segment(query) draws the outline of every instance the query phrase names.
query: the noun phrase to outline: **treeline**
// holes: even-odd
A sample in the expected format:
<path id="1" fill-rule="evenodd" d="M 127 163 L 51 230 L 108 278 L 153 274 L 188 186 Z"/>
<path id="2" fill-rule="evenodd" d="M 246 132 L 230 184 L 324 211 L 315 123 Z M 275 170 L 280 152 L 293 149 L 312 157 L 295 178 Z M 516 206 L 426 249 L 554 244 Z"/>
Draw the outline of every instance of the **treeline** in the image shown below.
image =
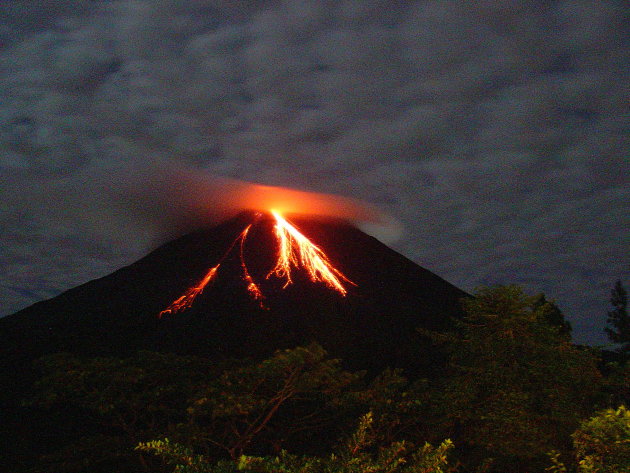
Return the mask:
<path id="1" fill-rule="evenodd" d="M 341 361 L 332 358 L 317 344 L 279 351 L 266 360 L 233 360 L 217 362 L 199 358 L 144 352 L 126 359 L 106 358 L 82 359 L 63 353 L 37 361 L 41 376 L 34 395 L 26 403 L 34 410 L 47 413 L 49 422 L 64 424 L 56 440 L 51 438 L 29 471 L 54 472 L 113 472 L 137 471 L 194 473 L 261 472 L 342 473 L 359 472 L 553 472 L 608 473 L 630 471 L 630 414 L 625 408 L 630 397 L 630 365 L 626 362 L 627 339 L 616 352 L 575 345 L 571 342 L 570 326 L 556 306 L 542 296 L 528 297 L 516 286 L 482 289 L 465 303 L 465 315 L 450 333 L 423 332 L 445 359 L 440 375 L 427 379 L 390 369 L 375 376 L 345 370 Z M 624 320 L 624 289 L 619 284 L 609 320 Z M 620 334 L 625 322 L 620 322 L 609 329 Z"/>

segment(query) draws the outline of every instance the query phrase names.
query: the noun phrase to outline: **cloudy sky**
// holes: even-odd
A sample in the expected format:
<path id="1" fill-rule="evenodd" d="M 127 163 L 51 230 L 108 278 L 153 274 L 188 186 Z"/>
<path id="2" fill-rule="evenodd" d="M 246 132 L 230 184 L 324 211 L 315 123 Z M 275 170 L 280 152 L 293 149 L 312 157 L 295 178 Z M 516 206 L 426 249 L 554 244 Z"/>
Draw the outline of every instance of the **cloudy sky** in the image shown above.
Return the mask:
<path id="1" fill-rule="evenodd" d="M 127 168 L 146 175 L 167 163 L 208 176 L 219 176 L 359 198 L 380 206 L 403 223 L 406 232 L 392 247 L 467 291 L 484 284 L 517 283 L 555 299 L 573 324 L 576 340 L 601 344 L 610 290 L 617 279 L 629 282 L 629 129 L 628 16 L 624 1 L 371 1 L 81 0 L 13 0 L 0 5 L 0 314 L 6 314 L 135 261 L 155 243 L 153 231 L 131 212 L 124 218 L 107 212 L 143 192 L 140 178 L 134 195 L 110 197 Z M 137 204 L 168 213 L 171 196 L 166 192 Z"/>

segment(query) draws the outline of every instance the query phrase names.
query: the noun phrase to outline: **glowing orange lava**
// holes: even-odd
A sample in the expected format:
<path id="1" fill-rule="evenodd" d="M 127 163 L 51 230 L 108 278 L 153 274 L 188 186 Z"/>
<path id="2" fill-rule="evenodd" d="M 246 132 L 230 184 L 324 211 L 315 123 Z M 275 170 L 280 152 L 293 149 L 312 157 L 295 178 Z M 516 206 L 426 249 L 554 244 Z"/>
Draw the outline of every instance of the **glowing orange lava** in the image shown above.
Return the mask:
<path id="1" fill-rule="evenodd" d="M 292 283 L 291 273 L 293 269 L 305 269 L 311 281 L 323 283 L 343 296 L 347 295 L 347 290 L 344 286 L 343 281 L 355 285 L 343 274 L 333 266 L 321 248 L 314 244 L 295 227 L 282 217 L 277 210 L 269 210 L 275 220 L 274 229 L 278 244 L 278 254 L 275 266 L 267 275 L 266 280 L 273 276 L 286 279 L 283 288 Z M 235 239 L 219 261 L 217 265 L 211 268 L 197 285 L 193 286 L 161 312 L 159 316 L 181 312 L 191 307 L 195 299 L 214 278 L 221 264 L 231 252 L 237 242 L 240 242 L 240 263 L 243 273 L 243 279 L 247 285 L 247 289 L 251 297 L 259 302 L 260 308 L 267 309 L 263 302 L 264 298 L 263 293 L 252 277 L 245 262 L 244 247 L 249 231 L 261 215 L 257 213 L 256 220 L 248 225 Z"/>
<path id="2" fill-rule="evenodd" d="M 215 276 L 220 264 L 218 264 L 210 269 L 201 281 L 197 285 L 190 288 L 180 297 L 172 303 L 164 310 L 160 312 L 159 316 L 181 312 L 192 306 L 192 304 L 197 296 L 202 293 L 204 289 L 207 285 Z"/>
<path id="3" fill-rule="evenodd" d="M 247 284 L 247 289 L 251 296 L 253 298 L 258 301 L 261 308 L 266 308 L 262 302 L 264 297 L 258 285 L 254 281 L 249 272 L 246 265 L 244 257 L 244 244 L 248 234 L 251 224 L 246 227 L 246 228 L 241 235 L 240 248 L 240 258 L 241 266 L 243 270 L 243 277 Z"/>
<path id="4" fill-rule="evenodd" d="M 332 265 L 322 250 L 301 233 L 275 210 L 270 210 L 276 220 L 275 231 L 278 240 L 279 250 L 278 257 L 275 267 L 268 273 L 267 278 L 272 275 L 286 279 L 285 288 L 292 283 L 291 274 L 292 267 L 306 269 L 312 282 L 322 282 L 344 296 L 348 293 L 341 281 L 353 283 Z"/>
<path id="5" fill-rule="evenodd" d="M 180 297 L 173 302 L 165 309 L 158 314 L 160 318 L 165 315 L 181 312 L 191 307 L 196 297 L 201 294 L 209 282 L 213 280 L 221 264 L 232 250 L 235 244 L 240 240 L 241 242 L 241 261 L 242 259 L 242 250 L 243 242 L 247 235 L 252 224 L 249 224 L 232 243 L 228 249 L 224 254 L 217 265 L 211 268 L 200 282 L 196 285 L 190 288 Z M 249 275 L 243 261 L 243 266 L 246 276 Z"/>

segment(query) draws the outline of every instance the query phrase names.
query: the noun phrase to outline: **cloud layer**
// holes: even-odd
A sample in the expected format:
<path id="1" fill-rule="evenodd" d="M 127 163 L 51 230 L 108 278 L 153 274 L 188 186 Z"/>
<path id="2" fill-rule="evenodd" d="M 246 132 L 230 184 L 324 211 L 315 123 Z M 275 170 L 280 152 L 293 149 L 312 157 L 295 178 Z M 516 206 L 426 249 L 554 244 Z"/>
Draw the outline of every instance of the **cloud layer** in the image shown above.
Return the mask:
<path id="1" fill-rule="evenodd" d="M 627 212 L 628 188 L 628 41 L 624 34 L 627 15 L 621 1 L 339 1 L 233 2 L 202 0 L 102 1 L 37 2 L 13 0 L 0 7 L 0 168 L 3 203 L 0 289 L 1 313 L 7 313 L 132 261 L 144 252 L 153 235 L 127 222 L 121 230 L 99 230 L 98 208 L 68 194 L 50 199 L 59 184 L 83 189 L 113 181 L 111 169 L 172 163 L 225 177 L 358 198 L 377 204 L 401 220 L 408 232 L 396 249 L 468 291 L 480 284 L 519 283 L 556 299 L 574 323 L 579 340 L 599 341 L 609 292 L 616 278 L 628 278 Z M 156 209 L 170 202 L 157 198 Z"/>

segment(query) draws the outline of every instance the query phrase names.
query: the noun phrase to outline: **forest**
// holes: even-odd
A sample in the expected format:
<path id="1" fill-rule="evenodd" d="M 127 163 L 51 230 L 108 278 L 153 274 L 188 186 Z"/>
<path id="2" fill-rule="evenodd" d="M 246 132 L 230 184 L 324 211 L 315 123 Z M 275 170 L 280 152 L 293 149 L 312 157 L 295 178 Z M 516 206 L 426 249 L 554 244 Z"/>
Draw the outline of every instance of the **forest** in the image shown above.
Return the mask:
<path id="1" fill-rule="evenodd" d="M 611 344 L 606 347 L 581 346 L 572 342 L 570 325 L 556 305 L 543 295 L 528 295 L 518 286 L 485 287 L 464 302 L 465 315 L 447 332 L 422 331 L 423 337 L 443 362 L 429 375 L 390 369 L 377 373 L 349 371 L 316 343 L 278 351 L 265 359 L 234 359 L 217 361 L 197 357 L 142 351 L 131 357 L 83 358 L 61 352 L 36 361 L 39 379 L 25 405 L 58 426 L 55 436 L 41 437 L 40 452 L 28 472 L 169 472 L 186 473 L 270 472 L 331 473 L 369 472 L 558 473 L 620 473 L 630 471 L 630 411 L 626 410 L 630 396 L 630 330 L 625 289 L 618 282 L 612 292 L 607 331 Z"/>

